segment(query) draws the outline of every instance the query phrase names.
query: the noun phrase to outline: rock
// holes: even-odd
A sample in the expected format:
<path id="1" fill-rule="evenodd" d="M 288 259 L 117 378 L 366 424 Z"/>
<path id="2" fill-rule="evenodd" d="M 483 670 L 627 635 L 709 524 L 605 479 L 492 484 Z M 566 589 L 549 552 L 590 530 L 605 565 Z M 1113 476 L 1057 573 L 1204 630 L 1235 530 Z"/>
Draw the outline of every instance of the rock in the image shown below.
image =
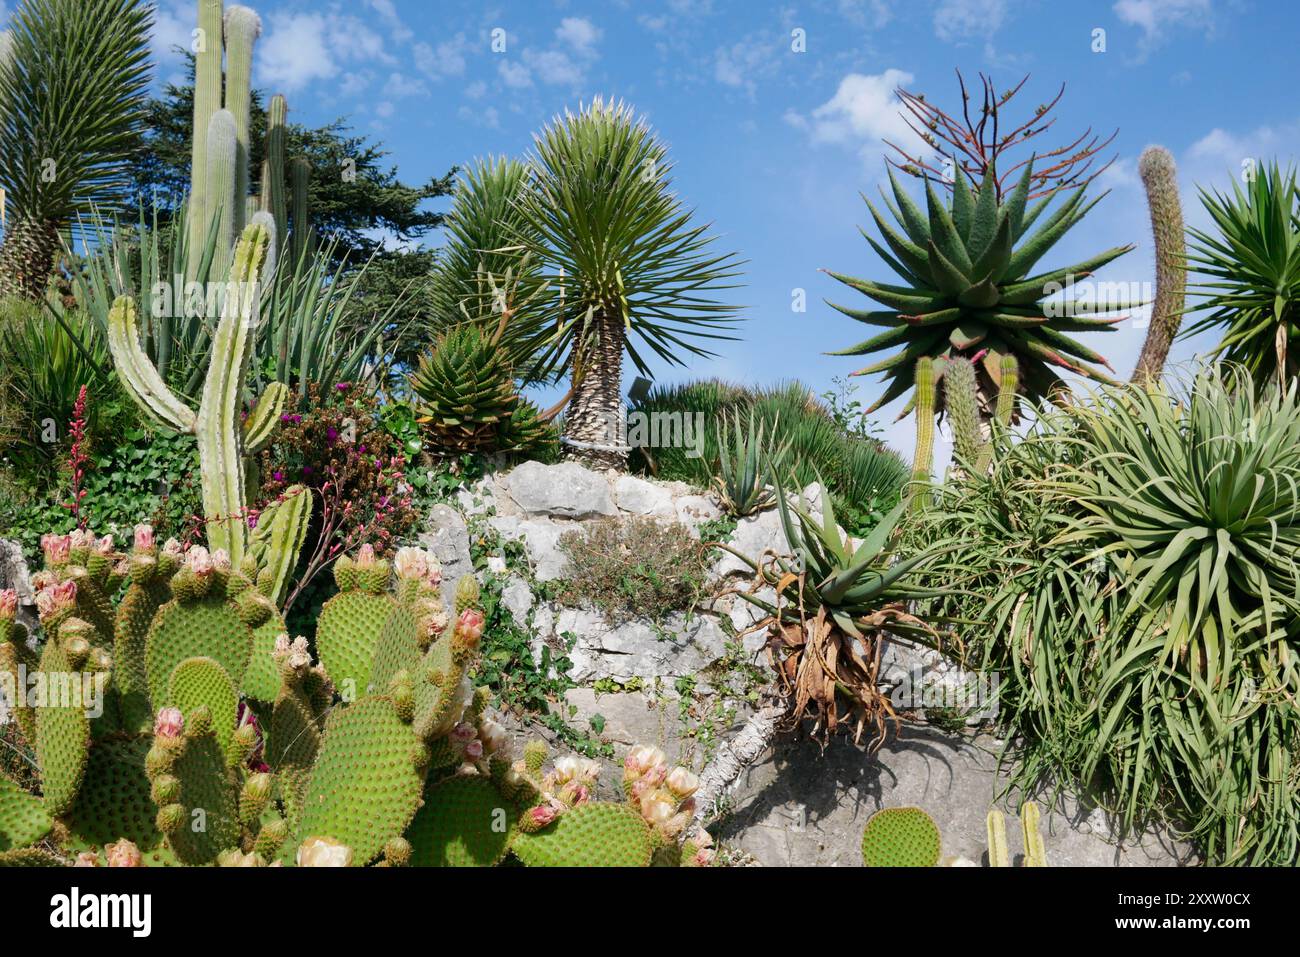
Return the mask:
<path id="1" fill-rule="evenodd" d="M 531 514 L 574 519 L 617 514 L 606 478 L 573 462 L 547 465 L 534 461 L 529 461 L 518 466 L 504 478 L 510 497 L 523 511 Z"/>
<path id="2" fill-rule="evenodd" d="M 618 507 L 624 511 L 639 515 L 664 515 L 671 516 L 676 514 L 671 492 L 667 489 L 645 480 L 625 474 L 615 481 L 613 489 L 614 499 Z"/>
<path id="3" fill-rule="evenodd" d="M 934 818 L 941 832 L 943 855 L 986 863 L 986 817 L 1006 779 L 997 769 L 996 749 L 989 740 L 971 741 L 929 729 L 907 729 L 873 755 L 840 736 L 823 751 L 812 740 L 784 741 L 742 775 L 739 788 L 728 797 L 731 813 L 722 825 L 720 837 L 770 866 L 859 866 L 861 833 L 872 812 L 885 807 L 920 806 Z M 1050 812 L 1044 807 L 1041 827 L 1049 866 L 1175 866 L 1189 862 L 1190 849 L 1150 830 L 1122 846 L 1115 845 L 1109 826 L 1097 828 L 1097 818 L 1068 796 Z M 1007 817 L 1013 864 L 1022 852 L 1019 826 L 1012 811 Z"/>
<path id="4" fill-rule="evenodd" d="M 675 761 L 680 751 L 683 727 L 677 700 L 672 698 L 651 699 L 639 692 L 623 692 L 599 694 L 591 688 L 572 688 L 565 693 L 566 718 L 581 729 L 601 727 L 598 736 L 602 742 L 625 748 L 638 744 L 654 745 L 663 749 L 671 761 Z"/>
<path id="5" fill-rule="evenodd" d="M 502 591 L 501 600 L 516 622 L 521 627 L 528 627 L 528 616 L 535 602 L 534 595 L 526 582 L 520 576 L 512 576 Z"/>
<path id="6" fill-rule="evenodd" d="M 607 677 L 623 684 L 635 678 L 650 680 L 657 678 L 670 682 L 679 677 L 693 677 L 725 653 L 725 634 L 712 616 L 698 614 L 689 619 L 680 613 L 671 614 L 662 624 L 637 619 L 613 627 L 597 610 L 560 608 L 554 622 L 553 633 L 560 638 L 571 634 L 577 640 L 568 654 L 573 663 L 570 675 L 577 682 L 588 682 Z"/>
<path id="7" fill-rule="evenodd" d="M 34 634 L 38 621 L 35 604 L 35 593 L 31 583 L 30 573 L 19 542 L 8 539 L 0 538 L 0 590 L 13 589 L 18 595 L 18 604 L 17 621 L 27 627 L 29 633 Z"/>
<path id="8" fill-rule="evenodd" d="M 699 529 L 702 524 L 720 518 L 722 513 L 718 505 L 708 496 L 692 494 L 678 496 L 674 501 L 674 506 L 678 521 L 687 526 L 695 537 L 699 538 Z"/>
<path id="9" fill-rule="evenodd" d="M 757 514 L 740 519 L 728 543 L 733 548 L 757 562 L 765 551 L 771 549 L 782 555 L 790 555 L 790 547 L 785 535 L 778 510 L 769 508 Z M 721 551 L 713 569 L 714 574 L 720 577 L 741 573 L 747 576 L 754 574 L 752 569 L 740 559 L 729 552 Z"/>
<path id="10" fill-rule="evenodd" d="M 425 526 L 426 530 L 418 538 L 420 546 L 432 552 L 443 567 L 442 591 L 443 599 L 449 608 L 453 606 L 456 584 L 462 575 L 474 573 L 466 524 L 460 513 L 450 506 L 439 504 L 432 507 Z"/>
<path id="11" fill-rule="evenodd" d="M 560 547 L 560 537 L 568 529 L 548 519 L 524 519 L 508 516 L 489 519 L 489 524 L 508 540 L 523 539 L 534 577 L 539 581 L 549 581 L 564 577 L 569 564 L 567 556 Z"/>

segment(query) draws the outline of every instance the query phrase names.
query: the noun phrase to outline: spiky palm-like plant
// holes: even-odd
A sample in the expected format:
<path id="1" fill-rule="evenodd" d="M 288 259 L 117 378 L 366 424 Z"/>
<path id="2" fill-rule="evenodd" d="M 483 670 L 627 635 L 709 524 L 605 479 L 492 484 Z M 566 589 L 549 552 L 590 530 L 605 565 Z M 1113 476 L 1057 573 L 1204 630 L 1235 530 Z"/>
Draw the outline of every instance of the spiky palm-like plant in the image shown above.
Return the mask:
<path id="1" fill-rule="evenodd" d="M 738 307 L 716 302 L 713 294 L 731 287 L 740 262 L 731 254 L 715 254 L 706 225 L 690 225 L 691 214 L 670 190 L 672 165 L 662 140 L 623 103 L 596 99 L 577 113 L 558 118 L 535 138 L 532 188 L 521 201 L 534 238 L 522 237 L 540 264 L 551 288 L 546 300 L 547 328 L 539 346 L 542 367 L 568 371 L 573 394 L 565 418 L 566 443 L 577 456 L 600 465 L 622 466 L 627 460 L 620 424 L 623 412 L 621 377 L 625 350 L 639 372 L 647 373 L 651 353 L 671 364 L 682 364 L 685 355 L 710 355 L 698 340 L 723 339 Z"/>
<path id="2" fill-rule="evenodd" d="M 1057 192 L 1028 205 L 1034 165 L 1028 162 L 1014 190 L 1002 201 L 998 200 L 996 171 L 990 167 L 976 190 L 958 167 L 950 202 L 942 202 L 930 180 L 926 182 L 926 210 L 919 208 L 890 173 L 893 200 L 884 199 L 898 225 L 897 229 L 866 199 L 885 245 L 867 235 L 871 247 L 902 279 L 901 284 L 879 283 L 830 272 L 833 277 L 883 305 L 884 309 L 860 310 L 830 303 L 834 308 L 865 324 L 885 328 L 880 334 L 833 355 L 864 355 L 898 348 L 892 355 L 853 374 L 882 373 L 888 385 L 869 413 L 912 390 L 917 360 L 927 356 L 935 362 L 937 379 L 942 379 L 944 360 L 955 356 L 979 360 L 981 414 L 986 421 L 992 413 L 1001 380 L 1002 356 L 1011 355 L 1017 360 L 1021 395 L 1031 399 L 1050 397 L 1064 386 L 1058 368 L 1103 382 L 1111 381 L 1097 366 L 1110 367 L 1102 355 L 1076 341 L 1071 334 L 1106 329 L 1121 320 L 1097 315 L 1128 307 L 1131 303 L 1047 301 L 1134 247 L 1114 247 L 1086 261 L 1030 275 L 1037 263 L 1101 198 L 1087 201 L 1081 188 L 1043 218 Z"/>
<path id="3" fill-rule="evenodd" d="M 79 209 L 110 206 L 121 197 L 130 180 L 128 160 L 138 143 L 138 129 L 146 111 L 149 75 L 149 37 L 153 18 L 152 5 L 140 0 L 25 0 L 12 19 L 7 55 L 0 59 L 0 183 L 8 202 L 8 225 L 0 254 L 0 294 L 19 294 L 34 298 L 43 291 L 60 244 L 59 232 Z"/>
<path id="4" fill-rule="evenodd" d="M 1201 201 L 1217 227 L 1218 235 L 1196 228 L 1188 229 L 1192 240 L 1189 261 L 1203 278 L 1192 290 L 1204 296 L 1191 311 L 1208 313 L 1186 328 L 1185 337 L 1213 329 L 1222 329 L 1222 338 L 1215 352 L 1219 357 L 1245 366 L 1260 389 L 1271 381 L 1285 382 L 1300 370 L 1300 343 L 1294 342 L 1293 328 L 1300 320 L 1300 194 L 1294 169 L 1283 172 L 1275 163 L 1254 175 L 1244 189 L 1234 181 L 1233 196 L 1201 189 Z"/>

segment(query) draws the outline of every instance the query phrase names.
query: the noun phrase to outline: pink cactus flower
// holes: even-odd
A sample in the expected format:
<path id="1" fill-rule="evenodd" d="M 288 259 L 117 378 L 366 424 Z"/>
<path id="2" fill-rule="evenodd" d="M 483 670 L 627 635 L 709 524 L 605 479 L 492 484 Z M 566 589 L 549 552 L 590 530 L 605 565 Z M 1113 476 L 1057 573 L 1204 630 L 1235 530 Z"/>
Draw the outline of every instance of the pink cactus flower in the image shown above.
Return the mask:
<path id="1" fill-rule="evenodd" d="M 183 555 L 183 550 L 179 541 L 174 538 L 170 538 L 163 544 L 162 553 L 166 556 L 173 558 L 180 559 Z"/>
<path id="2" fill-rule="evenodd" d="M 179 708 L 167 707 L 159 710 L 155 720 L 154 731 L 155 735 L 167 739 L 173 739 L 178 737 L 183 733 L 184 725 L 184 717 Z"/>
<path id="3" fill-rule="evenodd" d="M 676 767 L 668 775 L 665 781 L 666 788 L 680 799 L 688 798 L 695 793 L 699 786 L 699 777 L 683 767 Z"/>
<path id="4" fill-rule="evenodd" d="M 68 536 L 71 549 L 90 549 L 95 545 L 96 539 L 92 532 L 87 529 L 81 529 L 79 528 L 72 531 Z"/>
<path id="5" fill-rule="evenodd" d="M 64 563 L 68 560 L 71 547 L 71 537 L 66 535 L 59 535 L 47 534 L 41 538 L 41 544 L 45 559 L 46 565 L 55 565 Z"/>
<path id="6" fill-rule="evenodd" d="M 95 541 L 93 545 L 93 551 L 101 555 L 111 555 L 115 549 L 115 545 L 113 537 L 110 533 Z"/>
<path id="7" fill-rule="evenodd" d="M 640 803 L 640 809 L 643 818 L 652 825 L 662 825 L 669 821 L 674 815 L 676 811 L 675 803 L 656 792 L 650 792 L 643 796 Z"/>
<path id="8" fill-rule="evenodd" d="M 273 653 L 276 655 L 288 655 L 290 648 L 290 639 L 287 633 L 281 633 L 275 640 Z"/>
<path id="9" fill-rule="evenodd" d="M 697 867 L 708 867 L 712 865 L 715 855 L 715 851 L 710 848 L 700 848 L 695 854 L 692 860 L 693 865 Z"/>
<path id="10" fill-rule="evenodd" d="M 452 740 L 459 744 L 463 745 L 476 738 L 477 734 L 477 730 L 472 724 L 465 722 L 461 722 L 454 727 L 451 732 L 451 736 Z"/>
<path id="11" fill-rule="evenodd" d="M 190 570 L 196 575 L 203 577 L 211 574 L 214 569 L 214 563 L 211 555 L 205 547 L 196 545 L 191 548 L 186 554 L 186 562 Z"/>
<path id="12" fill-rule="evenodd" d="M 134 843 L 125 838 L 115 843 L 106 845 L 106 853 L 108 867 L 141 867 L 145 866 L 142 853 Z"/>
<path id="13" fill-rule="evenodd" d="M 352 849 L 332 839 L 324 837 L 309 837 L 300 845 L 296 858 L 299 867 L 346 867 L 351 865 L 353 857 Z"/>
<path id="14" fill-rule="evenodd" d="M 465 747 L 465 755 L 469 760 L 476 761 L 482 758 L 484 751 L 484 747 L 481 741 L 474 739 L 467 743 Z"/>
<path id="15" fill-rule="evenodd" d="M 508 746 L 509 740 L 507 731 L 498 723 L 489 719 L 484 719 L 478 729 L 478 737 L 483 743 L 486 752 L 491 755 L 496 754 L 504 754 Z"/>
<path id="16" fill-rule="evenodd" d="M 667 759 L 665 754 L 662 750 L 652 746 L 638 745 L 630 749 L 625 759 L 625 780 L 635 780 L 643 776 L 655 768 L 664 765 Z"/>
<path id="17" fill-rule="evenodd" d="M 368 543 L 361 546 L 357 554 L 355 561 L 356 565 L 360 567 L 373 567 L 376 563 L 375 551 L 372 545 Z"/>
<path id="18" fill-rule="evenodd" d="M 225 549 L 217 549 L 211 553 L 211 560 L 214 570 L 226 572 L 230 571 L 232 564 L 229 554 Z"/>
<path id="19" fill-rule="evenodd" d="M 441 585 L 443 578 L 443 569 L 438 561 L 430 556 L 429 560 L 427 573 L 424 576 L 426 580 L 432 587 L 436 588 Z"/>
<path id="20" fill-rule="evenodd" d="M 93 852 L 88 851 L 84 851 L 78 854 L 73 865 L 75 867 L 98 867 L 99 863 L 97 855 Z"/>
<path id="21" fill-rule="evenodd" d="M 0 590 L 0 621 L 11 621 L 15 618 L 18 604 L 18 597 L 16 591 L 11 589 Z"/>
<path id="22" fill-rule="evenodd" d="M 588 786 L 577 781 L 571 781 L 564 786 L 561 792 L 561 799 L 572 807 L 590 801 L 591 792 Z"/>
<path id="23" fill-rule="evenodd" d="M 457 634 L 470 642 L 478 642 L 483 634 L 485 623 L 485 618 L 482 612 L 473 608 L 467 608 L 461 613 L 457 622 Z"/>

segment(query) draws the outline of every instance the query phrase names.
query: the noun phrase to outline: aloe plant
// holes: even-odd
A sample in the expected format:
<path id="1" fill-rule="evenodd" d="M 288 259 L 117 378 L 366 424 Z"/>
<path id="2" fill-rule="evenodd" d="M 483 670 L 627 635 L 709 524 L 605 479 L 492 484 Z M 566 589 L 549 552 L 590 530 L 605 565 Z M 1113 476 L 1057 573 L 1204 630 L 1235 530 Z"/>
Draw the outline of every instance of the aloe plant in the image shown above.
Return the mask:
<path id="1" fill-rule="evenodd" d="M 714 478 L 714 487 L 726 511 L 737 517 L 744 517 L 772 506 L 776 501 L 768 481 L 769 469 L 785 470 L 790 441 L 776 445 L 774 439 L 779 427 L 775 421 L 770 428 L 751 412 L 747 426 L 742 425 L 739 413 L 734 413 L 719 427 L 717 438 L 719 475 Z"/>

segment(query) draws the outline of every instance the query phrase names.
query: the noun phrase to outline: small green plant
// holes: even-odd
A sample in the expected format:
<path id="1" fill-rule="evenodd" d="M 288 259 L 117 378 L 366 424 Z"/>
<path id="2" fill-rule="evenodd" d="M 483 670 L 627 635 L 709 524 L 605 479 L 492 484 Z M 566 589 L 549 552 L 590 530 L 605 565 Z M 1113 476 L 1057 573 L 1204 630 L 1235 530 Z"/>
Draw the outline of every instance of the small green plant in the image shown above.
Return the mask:
<path id="1" fill-rule="evenodd" d="M 709 563 L 707 551 L 682 523 L 664 522 L 648 516 L 638 516 L 624 522 L 610 519 L 587 523 L 584 528 L 564 534 L 560 543 L 572 566 L 564 596 L 571 603 L 591 605 L 616 623 L 649 614 L 661 619 L 674 611 L 691 610 L 705 590 Z"/>
<path id="2" fill-rule="evenodd" d="M 933 867 L 939 864 L 941 852 L 941 835 L 933 819 L 922 809 L 914 807 L 885 808 L 872 815 L 864 830 L 862 840 L 862 853 L 864 864 L 869 867 Z"/>
<path id="3" fill-rule="evenodd" d="M 739 414 L 733 414 L 720 425 L 717 439 L 719 450 L 719 474 L 714 480 L 714 487 L 725 511 L 738 518 L 748 516 L 776 504 L 767 478 L 770 469 L 784 470 L 790 443 L 776 444 L 774 438 L 780 431 L 779 421 L 773 422 L 770 427 L 751 412 L 746 428 L 742 426 Z"/>

